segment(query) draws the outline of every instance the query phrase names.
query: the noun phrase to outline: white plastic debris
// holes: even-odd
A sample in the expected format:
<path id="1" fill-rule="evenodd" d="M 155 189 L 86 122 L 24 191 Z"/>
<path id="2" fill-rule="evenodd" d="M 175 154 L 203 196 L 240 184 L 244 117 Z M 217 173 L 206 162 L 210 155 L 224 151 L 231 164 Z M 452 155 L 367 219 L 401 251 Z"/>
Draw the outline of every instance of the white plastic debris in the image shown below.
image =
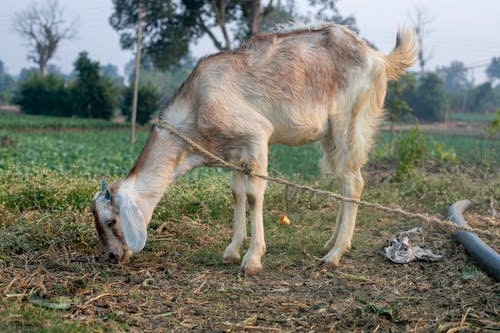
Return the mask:
<path id="1" fill-rule="evenodd" d="M 382 248 L 382 254 L 387 258 L 395 263 L 402 264 L 416 260 L 433 261 L 440 261 L 444 256 L 435 254 L 429 249 L 424 249 L 418 246 L 410 246 L 410 239 L 414 238 L 422 233 L 422 229 L 417 227 L 406 231 L 402 231 L 395 237 L 390 240 L 387 245 Z"/>

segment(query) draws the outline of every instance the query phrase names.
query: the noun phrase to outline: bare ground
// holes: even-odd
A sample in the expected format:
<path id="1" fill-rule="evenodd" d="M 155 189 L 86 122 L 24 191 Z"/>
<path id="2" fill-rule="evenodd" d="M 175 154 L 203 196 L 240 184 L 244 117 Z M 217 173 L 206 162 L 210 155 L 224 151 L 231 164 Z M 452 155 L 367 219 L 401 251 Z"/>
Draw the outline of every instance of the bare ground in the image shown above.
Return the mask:
<path id="1" fill-rule="evenodd" d="M 399 265 L 389 262 L 376 252 L 376 243 L 391 236 L 383 227 L 394 223 L 394 218 L 379 219 L 376 227 L 360 223 L 351 254 L 344 258 L 339 269 L 327 271 L 318 266 L 319 255 L 306 247 L 297 255 L 289 257 L 284 246 L 273 247 L 273 239 L 269 242 L 263 272 L 257 276 L 248 277 L 240 275 L 237 267 L 220 265 L 219 258 L 228 235 L 227 228 L 212 228 L 192 220 L 169 221 L 156 225 L 148 247 L 124 266 L 110 264 L 99 251 L 85 255 L 73 251 L 70 246 L 61 248 L 51 247 L 45 251 L 10 256 L 10 263 L 3 262 L 0 279 L 3 308 L 11 310 L 0 325 L 0 331 L 38 331 L 40 327 L 31 327 L 32 311 L 48 311 L 65 322 L 74 322 L 86 327 L 94 327 L 93 331 L 168 332 L 172 331 L 235 332 L 243 331 L 256 332 L 331 332 L 335 331 L 358 332 L 376 331 L 387 332 L 479 332 L 499 330 L 500 285 L 478 270 L 457 243 L 448 235 L 430 227 L 418 244 L 444 254 L 445 260 L 433 263 L 421 262 Z M 498 221 L 478 214 L 471 214 L 466 217 L 476 226 L 498 228 Z M 418 221 L 397 221 L 403 228 Z M 283 226 L 271 226 L 269 233 L 278 233 Z M 41 326 L 51 332 L 51 322 L 42 322 Z M 68 304 L 68 310 L 54 309 Z M 324 227 L 318 232 L 327 232 L 329 228 Z M 364 220 L 375 216 L 364 214 Z M 290 244 L 300 249 L 301 244 Z"/>

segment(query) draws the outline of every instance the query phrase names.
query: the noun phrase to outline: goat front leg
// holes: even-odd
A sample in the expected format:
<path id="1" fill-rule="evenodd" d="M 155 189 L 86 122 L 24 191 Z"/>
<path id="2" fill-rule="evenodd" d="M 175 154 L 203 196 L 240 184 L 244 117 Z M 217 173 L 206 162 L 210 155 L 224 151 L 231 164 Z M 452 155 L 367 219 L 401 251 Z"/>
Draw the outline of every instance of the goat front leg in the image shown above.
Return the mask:
<path id="1" fill-rule="evenodd" d="M 338 235 L 342 219 L 343 213 L 343 204 L 344 203 L 340 202 L 336 218 L 336 221 L 333 233 L 327 242 L 324 246 L 321 253 L 322 255 L 326 255 L 333 248 Z"/>
<path id="2" fill-rule="evenodd" d="M 233 171 L 231 181 L 231 185 L 234 202 L 234 219 L 233 217 L 234 232 L 231 243 L 226 248 L 223 255 L 223 263 L 240 263 L 240 248 L 245 243 L 247 236 L 245 206 L 246 197 L 245 180 L 246 176 L 239 172 Z"/>
<path id="3" fill-rule="evenodd" d="M 351 245 L 351 241 L 353 236 L 355 225 L 358 205 L 350 202 L 343 202 L 339 214 L 342 214 L 340 225 L 337 224 L 334 233 L 323 249 L 327 250 L 332 245 L 332 241 L 334 241 L 333 247 L 326 254 L 322 259 L 322 265 L 329 267 L 337 267 L 343 254 L 350 251 Z M 341 194 L 344 196 L 353 198 L 360 199 L 364 184 L 364 182 L 359 169 L 355 172 L 338 173 Z M 338 216 L 337 222 L 340 217 L 341 216 Z"/>
<path id="4" fill-rule="evenodd" d="M 244 274 L 249 275 L 258 274 L 262 269 L 261 257 L 265 254 L 266 248 L 263 223 L 263 209 L 264 195 L 267 183 L 266 181 L 260 178 L 252 176 L 247 176 L 246 187 L 246 193 L 249 209 L 251 225 L 251 236 L 249 248 L 243 258 L 241 265 L 241 269 Z M 253 165 L 253 171 L 258 174 L 267 175 L 267 145 L 265 145 L 261 152 L 258 155 L 257 159 Z"/>

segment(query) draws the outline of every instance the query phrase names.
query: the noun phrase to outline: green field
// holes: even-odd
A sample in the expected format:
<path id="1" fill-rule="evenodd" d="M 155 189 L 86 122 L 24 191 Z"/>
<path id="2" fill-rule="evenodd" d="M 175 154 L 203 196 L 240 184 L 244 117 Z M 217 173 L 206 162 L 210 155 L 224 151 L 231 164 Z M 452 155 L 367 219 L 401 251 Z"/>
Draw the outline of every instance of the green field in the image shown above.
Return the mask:
<path id="1" fill-rule="evenodd" d="M 68 118 L 34 115 L 26 115 L 8 114 L 0 113 L 0 130 L 25 129 L 64 129 L 75 128 L 100 129 L 126 127 L 130 126 L 127 124 L 120 124 L 109 121 L 97 119 L 85 119 L 73 117 Z"/>
<path id="2" fill-rule="evenodd" d="M 115 265 L 108 260 L 94 230 L 90 204 L 103 176 L 110 182 L 126 175 L 146 140 L 147 130 L 138 131 L 136 145 L 129 145 L 127 130 L 102 130 L 112 124 L 107 122 L 86 131 L 30 131 L 37 118 L 21 116 L 16 126 L 0 124 L 0 137 L 7 136 L 16 142 L 16 146 L 0 147 L 0 322 L 0 332 L 201 331 L 394 331 L 478 331 L 498 328 L 498 285 L 475 265 L 452 239 L 447 231 L 424 222 L 361 208 L 351 251 L 336 270 L 325 270 L 318 266 L 321 249 L 332 229 L 338 204 L 333 200 L 289 189 L 286 203 L 283 186 L 269 183 L 264 214 L 267 248 L 263 272 L 257 277 L 240 276 L 236 266 L 221 264 L 220 257 L 231 236 L 232 204 L 228 172 L 220 169 L 196 169 L 178 179 L 168 190 L 155 211 L 149 230 L 149 240 L 145 249 L 125 265 Z M 438 136 L 426 138 L 456 152 L 457 160 L 449 163 L 429 158 L 419 164 L 413 174 L 395 181 L 396 162 L 388 154 L 387 136 L 383 133 L 364 172 L 366 183 L 363 199 L 416 212 L 443 215 L 447 205 L 466 197 L 478 203 L 467 217 L 478 227 L 495 232 L 498 228 L 487 212 L 489 198 L 500 201 L 500 141 Z M 325 189 L 336 190 L 335 180 L 318 174 L 317 161 L 321 154 L 317 145 L 299 147 L 272 146 L 269 158 L 271 174 Z M 416 226 L 422 227 L 424 232 L 417 245 L 444 254 L 445 260 L 434 263 L 420 262 L 399 266 L 386 261 L 377 251 L 394 233 Z M 292 222 L 289 227 L 277 223 L 280 212 L 286 214 Z M 499 238 L 487 237 L 486 241 L 499 250 Z"/>
<path id="3" fill-rule="evenodd" d="M 470 122 L 490 122 L 493 118 L 493 114 L 467 114 L 453 113 L 451 116 L 451 120 L 457 121 Z"/>

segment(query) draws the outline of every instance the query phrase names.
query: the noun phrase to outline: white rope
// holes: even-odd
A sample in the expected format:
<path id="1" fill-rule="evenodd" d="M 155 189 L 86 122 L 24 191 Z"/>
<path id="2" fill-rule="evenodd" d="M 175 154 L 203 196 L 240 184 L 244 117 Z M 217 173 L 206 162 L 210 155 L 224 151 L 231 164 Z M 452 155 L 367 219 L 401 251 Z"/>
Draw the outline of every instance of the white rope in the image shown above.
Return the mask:
<path id="1" fill-rule="evenodd" d="M 240 166 L 228 162 L 216 156 L 182 133 L 165 120 L 157 119 L 154 124 L 171 132 L 180 138 L 212 160 L 219 163 L 221 167 L 227 168 L 248 175 L 256 177 L 280 184 L 321 195 L 328 196 L 346 202 L 350 202 L 384 211 L 389 213 L 402 215 L 411 218 L 417 218 L 427 222 L 434 223 L 452 230 L 454 232 L 461 230 L 478 233 L 479 234 L 498 237 L 500 234 L 468 226 L 459 226 L 448 220 L 444 220 L 436 216 L 425 214 L 411 212 L 398 208 L 393 208 L 370 202 L 348 197 L 329 191 L 316 189 L 310 186 L 297 184 L 284 179 L 273 177 L 266 175 L 255 174 L 252 168 L 249 164 L 245 163 Z"/>

